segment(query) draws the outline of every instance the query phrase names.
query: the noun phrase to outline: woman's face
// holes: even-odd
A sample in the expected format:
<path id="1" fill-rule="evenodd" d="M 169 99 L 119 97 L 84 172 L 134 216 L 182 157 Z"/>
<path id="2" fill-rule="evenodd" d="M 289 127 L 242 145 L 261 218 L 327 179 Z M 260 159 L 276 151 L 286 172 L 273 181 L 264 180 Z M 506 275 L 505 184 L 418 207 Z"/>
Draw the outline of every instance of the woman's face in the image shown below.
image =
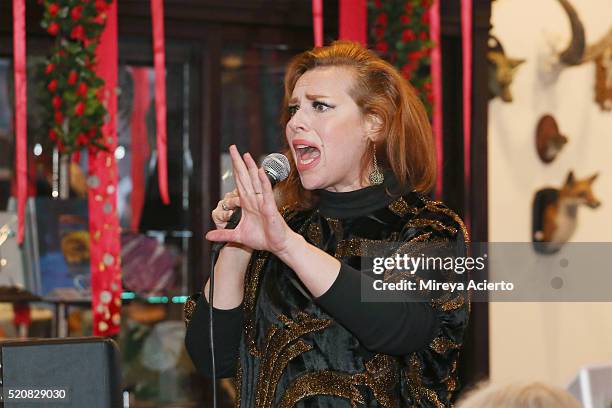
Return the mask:
<path id="1" fill-rule="evenodd" d="M 352 72 L 346 67 L 323 67 L 307 71 L 298 80 L 292 93 L 288 108 L 291 117 L 286 126 L 286 137 L 299 173 L 302 184 L 306 190 L 321 189 L 339 192 L 353 191 L 364 186 L 360 180 L 361 170 L 361 159 L 368 146 L 368 133 L 371 129 L 371 124 L 362 114 L 359 108 L 348 93 L 353 83 Z"/>

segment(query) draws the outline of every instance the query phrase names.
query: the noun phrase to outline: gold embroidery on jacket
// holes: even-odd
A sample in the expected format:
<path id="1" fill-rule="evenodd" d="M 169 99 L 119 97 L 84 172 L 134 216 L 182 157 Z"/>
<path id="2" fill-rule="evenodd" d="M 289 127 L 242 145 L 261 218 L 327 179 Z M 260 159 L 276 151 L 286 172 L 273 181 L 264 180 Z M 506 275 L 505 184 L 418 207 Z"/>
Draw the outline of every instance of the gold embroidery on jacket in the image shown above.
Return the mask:
<path id="1" fill-rule="evenodd" d="M 258 356 L 255 332 L 255 313 L 256 297 L 259 280 L 262 269 L 268 257 L 269 253 L 267 252 L 263 252 L 253 259 L 249 266 L 245 275 L 244 309 L 244 329 L 246 345 L 249 352 L 252 356 Z"/>
<path id="2" fill-rule="evenodd" d="M 365 399 L 357 386 L 365 386 L 369 387 L 380 405 L 385 408 L 394 408 L 399 407 L 399 401 L 394 389 L 398 383 L 397 362 L 392 356 L 377 354 L 372 359 L 365 363 L 366 369 L 363 373 L 350 374 L 327 370 L 318 371 L 305 374 L 295 379 L 284 393 L 279 404 L 279 408 L 291 408 L 302 399 L 317 395 L 325 395 L 341 397 L 349 400 L 352 407 L 357 407 L 357 404 L 366 404 Z"/>
<path id="3" fill-rule="evenodd" d="M 457 229 L 453 227 L 446 225 L 439 220 L 429 219 L 415 219 L 409 221 L 406 225 L 406 227 L 413 227 L 417 228 L 430 227 L 438 231 L 446 231 L 454 235 L 457 231 Z"/>
<path id="4" fill-rule="evenodd" d="M 459 349 L 460 345 L 455 343 L 449 339 L 445 337 L 437 337 L 430 343 L 430 348 L 434 350 L 437 354 L 444 354 L 452 349 Z"/>
<path id="5" fill-rule="evenodd" d="M 320 248 L 321 246 L 322 235 L 320 226 L 317 224 L 313 223 L 309 225 L 307 234 L 308 238 L 315 246 Z"/>
<path id="6" fill-rule="evenodd" d="M 305 313 L 300 311 L 293 321 L 283 315 L 277 316 L 286 327 L 272 326 L 268 331 L 265 343 L 261 351 L 261 359 L 259 364 L 255 408 L 268 408 L 272 406 L 275 392 L 279 381 L 289 361 L 301 354 L 312 349 L 312 345 L 299 338 L 307 333 L 323 330 L 333 322 L 328 319 L 316 319 Z"/>
<path id="7" fill-rule="evenodd" d="M 423 374 L 423 368 L 422 364 L 414 352 L 410 357 L 408 366 L 404 368 L 404 372 L 408 386 L 414 399 L 414 406 L 419 406 L 423 405 L 423 398 L 434 404 L 436 408 L 444 408 L 444 404 L 440 400 L 438 394 L 433 390 L 424 386 L 422 382 Z"/>
<path id="8" fill-rule="evenodd" d="M 381 256 L 381 249 L 384 250 L 385 246 L 389 244 L 389 242 L 385 240 L 373 240 L 361 238 L 352 238 L 345 240 L 341 240 L 338 242 L 334 256 L 337 258 L 356 256 L 362 257 L 366 256 Z"/>
<path id="9" fill-rule="evenodd" d="M 437 299 L 432 300 L 433 306 L 438 309 L 446 312 L 458 309 L 465 305 L 465 297 L 461 294 L 450 299 L 449 300 L 450 294 L 446 295 L 441 297 Z"/>
<path id="10" fill-rule="evenodd" d="M 190 296 L 185 303 L 183 308 L 184 316 L 184 321 L 186 325 L 188 325 L 192 317 L 194 311 L 197 304 L 197 301 L 192 297 L 194 296 Z"/>
<path id="11" fill-rule="evenodd" d="M 234 379 L 234 384 L 236 392 L 236 395 L 234 407 L 236 408 L 240 408 L 241 402 L 241 394 L 242 382 L 243 372 L 241 364 L 240 358 L 238 358 L 237 363 L 237 368 L 236 375 Z"/>
<path id="12" fill-rule="evenodd" d="M 411 206 L 405 201 L 403 197 L 399 197 L 399 198 L 395 200 L 390 204 L 389 203 L 388 209 L 398 216 L 403 217 L 407 214 L 411 213 L 412 214 L 416 214 L 420 211 L 416 208 Z"/>
<path id="13" fill-rule="evenodd" d="M 433 201 L 428 201 L 425 208 L 433 212 L 442 213 L 451 217 L 455 221 L 459 224 L 461 230 L 464 238 L 465 244 L 470 243 L 470 238 L 466 227 L 464 223 L 460 217 L 452 210 L 448 208 L 441 203 Z"/>

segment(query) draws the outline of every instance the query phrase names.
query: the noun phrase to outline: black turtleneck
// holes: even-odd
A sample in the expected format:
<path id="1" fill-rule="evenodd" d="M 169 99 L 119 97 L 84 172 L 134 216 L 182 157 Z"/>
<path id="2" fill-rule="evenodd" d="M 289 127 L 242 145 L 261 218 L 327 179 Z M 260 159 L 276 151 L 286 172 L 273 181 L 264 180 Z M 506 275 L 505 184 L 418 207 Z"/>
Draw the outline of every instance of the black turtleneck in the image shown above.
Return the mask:
<path id="1" fill-rule="evenodd" d="M 392 171 L 388 169 L 383 170 L 384 178 L 384 182 L 379 185 L 375 185 L 348 192 L 333 192 L 325 190 L 316 190 L 319 200 L 318 208 L 320 212 L 324 217 L 338 218 L 351 218 L 368 214 L 376 210 L 387 206 L 408 189 L 401 190 Z"/>
<path id="2" fill-rule="evenodd" d="M 322 295 L 312 300 L 359 339 L 366 351 L 379 352 L 394 355 L 402 355 L 418 349 L 428 344 L 437 328 L 435 312 L 427 304 L 420 302 L 361 302 L 361 279 L 374 279 L 342 261 L 339 273 L 333 285 Z M 319 197 L 317 212 L 323 217 L 338 219 L 356 218 L 367 215 L 387 206 L 406 190 L 400 191 L 392 172 L 385 170 L 385 183 L 349 192 L 332 192 L 325 190 L 316 190 Z M 244 323 L 242 304 L 234 309 L 224 310 L 214 308 L 216 363 L 218 377 L 229 377 L 235 375 L 236 359 Z M 187 335 L 185 340 L 188 351 L 202 374 L 210 375 L 209 357 L 208 320 L 208 304 L 204 296 L 197 294 L 193 297 L 196 305 L 188 324 Z"/>

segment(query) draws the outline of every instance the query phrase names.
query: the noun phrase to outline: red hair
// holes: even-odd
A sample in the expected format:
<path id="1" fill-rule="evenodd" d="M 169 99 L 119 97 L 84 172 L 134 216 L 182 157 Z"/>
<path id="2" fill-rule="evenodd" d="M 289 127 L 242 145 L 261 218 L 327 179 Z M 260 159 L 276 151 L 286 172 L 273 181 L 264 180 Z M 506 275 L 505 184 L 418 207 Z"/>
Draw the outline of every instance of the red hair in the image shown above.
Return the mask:
<path id="1" fill-rule="evenodd" d="M 285 129 L 290 117 L 287 107 L 296 83 L 305 72 L 322 67 L 345 67 L 353 73 L 353 85 L 349 93 L 364 116 L 374 115 L 382 121 L 375 140 L 378 163 L 392 170 L 402 190 L 429 191 L 435 183 L 436 173 L 435 147 L 430 124 L 425 108 L 413 88 L 392 65 L 358 43 L 347 41 L 335 41 L 331 45 L 306 51 L 292 58 L 285 73 L 283 107 L 280 122 L 282 129 Z M 298 209 L 308 209 L 314 205 L 314 197 L 311 192 L 303 188 L 294 162 L 290 159 L 291 167 L 289 177 L 278 185 L 282 205 L 289 205 Z M 368 149 L 362 160 L 361 166 L 362 174 L 367 170 L 371 157 Z M 286 156 L 291 157 L 290 147 L 286 146 Z"/>

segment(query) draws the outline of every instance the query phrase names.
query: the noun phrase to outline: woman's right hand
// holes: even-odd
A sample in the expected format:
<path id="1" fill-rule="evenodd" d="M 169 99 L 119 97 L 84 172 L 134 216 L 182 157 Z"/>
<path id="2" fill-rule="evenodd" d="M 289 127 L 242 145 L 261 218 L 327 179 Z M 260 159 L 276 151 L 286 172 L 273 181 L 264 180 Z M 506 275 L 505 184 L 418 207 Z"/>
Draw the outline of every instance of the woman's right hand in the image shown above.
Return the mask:
<path id="1" fill-rule="evenodd" d="M 227 223 L 233 214 L 236 208 L 240 207 L 240 198 L 236 188 L 233 191 L 226 193 L 223 199 L 219 201 L 217 206 L 212 212 L 212 218 L 215 225 L 217 229 L 224 229 Z"/>

